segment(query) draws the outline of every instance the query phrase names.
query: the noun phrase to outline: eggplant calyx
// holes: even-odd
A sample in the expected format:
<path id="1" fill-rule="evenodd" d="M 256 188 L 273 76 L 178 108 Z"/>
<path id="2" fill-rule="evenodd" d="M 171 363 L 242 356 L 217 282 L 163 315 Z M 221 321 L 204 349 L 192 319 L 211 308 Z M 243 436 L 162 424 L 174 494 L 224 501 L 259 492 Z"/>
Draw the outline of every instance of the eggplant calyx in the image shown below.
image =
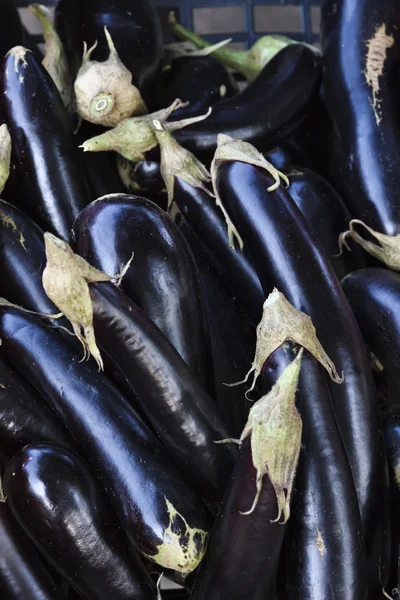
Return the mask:
<path id="1" fill-rule="evenodd" d="M 0 125 L 0 194 L 1 194 L 5 186 L 10 174 L 11 156 L 12 143 L 10 134 L 6 124 Z"/>
<path id="2" fill-rule="evenodd" d="M 108 127 L 114 127 L 123 120 L 133 115 L 144 114 L 147 110 L 138 88 L 132 84 L 132 74 L 121 61 L 116 50 L 111 36 L 106 27 L 103 27 L 109 48 L 109 57 L 105 62 L 91 61 L 91 55 L 97 44 L 88 50 L 85 43 L 82 65 L 78 73 L 74 86 L 78 112 L 85 120 Z"/>
<path id="3" fill-rule="evenodd" d="M 333 362 L 327 355 L 317 337 L 315 328 L 310 317 L 297 309 L 289 302 L 281 292 L 274 288 L 265 301 L 263 307 L 263 314 L 257 329 L 257 335 L 255 356 L 251 367 L 243 380 L 237 383 L 224 385 L 235 386 L 247 382 L 250 375 L 254 373 L 252 384 L 246 393 L 246 397 L 254 389 L 257 379 L 261 372 L 264 363 L 273 352 L 287 342 L 291 342 L 303 347 L 325 368 L 332 380 L 336 383 L 344 382 L 344 376 L 340 377 Z"/>
<path id="4" fill-rule="evenodd" d="M 206 544 L 208 533 L 201 529 L 190 527 L 185 519 L 165 496 L 166 508 L 168 514 L 169 522 L 168 527 L 164 530 L 163 541 L 157 547 L 157 553 L 153 555 L 144 555 L 149 559 L 166 568 L 174 570 L 183 573 L 190 573 L 196 568 L 204 556 L 206 549 Z"/>
<path id="5" fill-rule="evenodd" d="M 119 275 L 110 276 L 94 268 L 81 257 L 75 254 L 67 243 L 47 231 L 44 235 L 47 263 L 42 275 L 43 286 L 47 295 L 71 324 L 75 335 L 82 344 L 84 351 L 83 361 L 93 356 L 97 363 L 100 371 L 104 369 L 102 358 L 95 339 L 93 324 L 93 309 L 88 284 L 95 282 L 106 282 L 121 278 Z"/>
<path id="6" fill-rule="evenodd" d="M 205 47 L 200 50 L 195 50 L 192 43 L 182 42 L 166 44 L 164 48 L 168 60 L 174 60 L 180 58 L 184 58 L 203 57 L 208 56 L 232 42 L 232 37 L 216 43 Z M 165 66 L 168 67 L 168 64 Z"/>
<path id="7" fill-rule="evenodd" d="M 349 222 L 349 229 L 339 235 L 339 243 L 340 253 L 342 253 L 344 246 L 347 250 L 351 250 L 347 242 L 348 238 L 352 239 L 371 255 L 383 262 L 388 267 L 396 271 L 400 271 L 400 234 L 392 236 L 378 232 L 367 226 L 362 220 L 354 219 Z M 354 228 L 355 225 L 364 227 L 371 236 L 377 240 L 377 244 L 371 241 L 363 238 Z"/>
<path id="8" fill-rule="evenodd" d="M 240 444 L 250 435 L 251 448 L 253 464 L 257 472 L 256 483 L 256 493 L 251 509 L 240 514 L 247 515 L 252 513 L 256 507 L 261 493 L 263 476 L 267 474 L 275 491 L 278 507 L 278 516 L 270 522 L 279 522 L 283 512 L 283 519 L 282 524 L 288 521 L 290 514 L 290 503 L 294 480 L 300 452 L 302 429 L 302 421 L 295 405 L 295 396 L 299 378 L 303 349 L 302 347 L 297 356 L 284 370 L 277 381 L 268 394 L 259 399 L 250 410 L 247 422 L 239 440 L 223 440 L 217 443 L 234 442 Z"/>
<path id="9" fill-rule="evenodd" d="M 30 4 L 28 8 L 38 20 L 41 24 L 45 45 L 45 55 L 42 64 L 51 76 L 60 94 L 64 104 L 68 110 L 72 112 L 74 108 L 74 104 L 72 80 L 69 71 L 68 64 L 62 41 L 53 27 L 49 9 L 41 4 Z"/>
<path id="10" fill-rule="evenodd" d="M 393 34 L 388 35 L 386 31 L 386 24 L 384 22 L 376 28 L 374 33 L 367 43 L 367 49 L 365 75 L 366 81 L 372 92 L 372 98 L 371 105 L 374 112 L 375 120 L 378 127 L 383 117 L 382 110 L 382 102 L 380 84 L 380 78 L 383 73 L 388 50 L 393 46 L 395 42 Z"/>
<path id="11" fill-rule="evenodd" d="M 80 147 L 85 151 L 97 152 L 100 151 L 115 151 L 131 162 L 144 161 L 146 152 L 157 146 L 157 139 L 154 131 L 153 120 L 157 120 L 161 123 L 165 122 L 174 111 L 187 105 L 177 98 L 168 108 L 146 115 L 128 118 L 122 121 L 114 128 L 98 136 L 96 136 L 84 142 Z"/>

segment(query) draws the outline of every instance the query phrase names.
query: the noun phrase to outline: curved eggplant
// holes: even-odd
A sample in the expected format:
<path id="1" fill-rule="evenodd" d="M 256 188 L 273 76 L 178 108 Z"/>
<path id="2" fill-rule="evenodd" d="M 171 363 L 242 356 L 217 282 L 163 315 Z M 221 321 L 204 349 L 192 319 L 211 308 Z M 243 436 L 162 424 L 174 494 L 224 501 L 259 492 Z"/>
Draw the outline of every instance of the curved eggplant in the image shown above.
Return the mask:
<path id="1" fill-rule="evenodd" d="M 400 64 L 400 12 L 397 5 L 390 0 L 359 0 L 356 5 L 352 0 L 344 0 L 339 3 L 333 0 L 324 3 L 322 13 L 324 88 L 324 96 L 332 119 L 340 137 L 340 143 L 336 153 L 338 171 L 335 175 L 335 184 L 349 208 L 353 218 L 358 218 L 380 233 L 391 235 L 400 234 L 400 203 L 398 193 L 400 185 L 400 173 L 397 167 L 397 157 L 400 152 L 400 124 L 399 111 L 400 95 L 397 83 Z"/>
<path id="2" fill-rule="evenodd" d="M 4 489 L 7 499 L 7 504 L 20 525 L 53 567 L 87 600 L 153 600 L 156 595 L 155 587 L 139 557 L 132 549 L 102 488 L 87 464 L 74 453 L 60 446 L 47 443 L 34 443 L 26 446 L 9 462 L 4 479 Z"/>
<path id="3" fill-rule="evenodd" d="M 55 16 L 55 25 L 65 47 L 73 77 L 81 66 L 83 44 L 86 42 L 89 48 L 98 40 L 98 44 L 92 55 L 92 59 L 102 61 L 108 58 L 109 49 L 104 36 L 104 27 L 106 26 L 113 39 L 122 63 L 130 70 L 133 76 L 133 81 L 140 89 L 145 96 L 152 81 L 157 73 L 163 54 L 163 41 L 160 23 L 156 10 L 149 0 L 137 0 L 133 3 L 129 0 L 87 0 L 60 0 L 57 5 Z"/>
<path id="4" fill-rule="evenodd" d="M 0 501 L 0 585 L 2 600 L 60 600 L 60 592 L 56 584 L 38 558 L 36 549 L 15 521 L 6 503 Z"/>
<path id="5" fill-rule="evenodd" d="M 2 60 L 5 54 L 14 46 L 22 44 L 24 40 L 24 32 L 17 9 L 13 0 L 1 0 L 1 13 L 0 36 L 0 60 Z"/>
<path id="6" fill-rule="evenodd" d="M 72 235 L 74 250 L 93 266 L 109 275 L 117 275 L 133 255 L 133 259 L 122 281 L 122 289 L 146 314 L 159 328 L 185 361 L 191 372 L 210 394 L 214 395 L 212 361 L 208 326 L 197 268 L 186 242 L 177 227 L 166 213 L 149 200 L 135 196 L 113 194 L 108 197 L 101 198 L 87 207 L 74 223 Z"/>
<path id="7" fill-rule="evenodd" d="M 67 240 L 73 221 L 87 203 L 86 189 L 76 149 L 70 129 L 68 113 L 56 87 L 48 73 L 31 52 L 19 46 L 10 51 L 3 62 L 0 78 L 3 92 L 1 101 L 6 123 L 12 138 L 12 175 L 7 186 L 8 197 L 44 228 Z"/>
<path id="8" fill-rule="evenodd" d="M 221 131 L 237 139 L 242 139 L 255 145 L 260 150 L 269 150 L 292 132 L 307 115 L 312 98 L 318 93 L 321 76 L 320 60 L 313 51 L 304 46 L 293 44 L 281 50 L 263 69 L 256 79 L 238 95 L 223 101 L 214 106 L 211 115 L 206 119 L 174 133 L 174 136 L 180 144 L 197 154 L 210 156 L 216 149 L 218 135 Z"/>
<path id="9" fill-rule="evenodd" d="M 58 416 L 74 439 L 77 451 L 87 460 L 100 478 L 120 521 L 130 540 L 142 554 L 165 567 L 186 572 L 193 570 L 201 559 L 205 550 L 206 536 L 204 510 L 191 490 L 187 488 L 176 468 L 170 463 L 162 446 L 111 382 L 97 368 L 94 363 L 80 363 L 80 353 L 60 339 L 53 329 L 43 324 L 31 315 L 16 308 L 2 305 L 0 309 L 0 354 L 35 387 Z"/>
<path id="10" fill-rule="evenodd" d="M 385 583 L 389 558 L 388 519 L 388 479 L 378 402 L 367 354 L 356 321 L 337 279 L 320 245 L 314 237 L 301 213 L 286 191 L 281 186 L 273 191 L 267 191 L 275 181 L 264 169 L 230 158 L 240 147 L 247 153 L 247 146 L 233 141 L 220 146 L 220 156 L 215 164 L 219 164 L 215 178 L 215 184 L 221 199 L 249 250 L 266 294 L 275 285 L 296 308 L 311 316 L 321 343 L 341 374 L 345 373 L 342 385 L 329 381 L 330 392 L 339 427 L 350 463 L 359 501 L 365 547 L 369 564 L 369 576 L 370 594 L 376 597 Z"/>
<path id="11" fill-rule="evenodd" d="M 225 99 L 233 96 L 239 91 L 233 78 L 224 66 L 212 56 L 193 56 L 189 55 L 173 59 L 164 69 L 165 77 L 161 83 L 156 104 L 154 110 L 160 109 L 172 104 L 176 98 L 189 103 L 188 106 L 177 109 L 168 120 L 174 121 L 205 114 L 210 107 Z"/>
<path id="12" fill-rule="evenodd" d="M 235 454 L 231 448 L 215 445 L 214 441 L 231 436 L 223 418 L 214 402 L 203 390 L 191 375 L 184 362 L 172 346 L 150 319 L 113 284 L 105 283 L 92 283 L 89 288 L 93 307 L 93 322 L 96 339 L 105 352 L 117 363 L 134 390 L 142 408 L 171 458 L 204 498 L 213 503 L 221 500 L 233 466 Z"/>
<path id="13" fill-rule="evenodd" d="M 339 254 L 338 240 L 341 233 L 347 229 L 351 217 L 342 199 L 332 186 L 318 174 L 304 167 L 294 167 L 285 173 L 288 177 L 290 182 L 289 193 L 307 221 L 311 230 L 322 246 L 336 274 L 339 279 L 358 268 L 365 266 L 361 250 L 356 244 L 352 244 L 352 252 L 346 252 Z"/>
<path id="14" fill-rule="evenodd" d="M 1 452 L 10 459 L 24 446 L 29 443 L 43 441 L 56 443 L 69 447 L 73 447 L 73 441 L 62 423 L 41 397 L 14 371 L 2 360 L 0 360 L 0 440 Z"/>

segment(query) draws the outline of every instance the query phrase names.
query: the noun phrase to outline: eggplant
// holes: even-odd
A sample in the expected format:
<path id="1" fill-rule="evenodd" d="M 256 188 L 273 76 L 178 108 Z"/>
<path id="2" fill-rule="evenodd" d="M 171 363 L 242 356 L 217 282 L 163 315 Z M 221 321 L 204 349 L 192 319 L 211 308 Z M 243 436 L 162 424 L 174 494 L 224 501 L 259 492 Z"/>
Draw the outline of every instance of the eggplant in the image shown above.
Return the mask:
<path id="1" fill-rule="evenodd" d="M 239 149 L 243 156 L 255 150 L 246 144 L 222 138 L 212 171 L 217 192 L 249 251 L 266 295 L 274 285 L 298 309 L 310 316 L 322 345 L 340 373 L 344 373 L 344 381 L 339 385 L 330 380 L 329 387 L 335 412 L 350 464 L 356 488 L 360 510 L 365 548 L 368 560 L 369 590 L 371 597 L 377 597 L 386 581 L 389 556 L 388 475 L 385 459 L 381 420 L 375 387 L 364 344 L 353 314 L 330 264 L 320 245 L 310 230 L 305 219 L 282 185 L 273 191 L 267 191 L 276 181 L 262 168 L 232 158 Z"/>
<path id="2" fill-rule="evenodd" d="M 265 297 L 259 278 L 249 259 L 247 249 L 243 253 L 234 251 L 230 245 L 223 214 L 213 199 L 202 189 L 194 186 L 176 176 L 174 184 L 174 200 L 186 220 L 203 244 L 206 249 L 210 259 L 227 284 L 232 290 L 246 312 L 255 328 L 260 320 L 262 312 L 262 307 Z"/>
<path id="3" fill-rule="evenodd" d="M 154 160 L 150 155 L 143 161 L 132 162 L 117 153 L 116 157 L 117 169 L 125 191 L 134 195 L 140 194 L 152 201 L 164 211 L 168 212 L 168 199 L 164 182 L 161 174 L 160 165 L 160 159 Z"/>
<path id="4" fill-rule="evenodd" d="M 399 512 L 400 502 L 399 468 L 400 464 L 400 404 L 384 412 L 383 418 L 384 422 L 384 431 L 391 486 L 391 554 L 392 558 L 391 571 L 388 588 L 394 597 L 396 591 L 400 589 L 400 516 Z"/>
<path id="5" fill-rule="evenodd" d="M 322 11 L 323 81 L 325 100 L 340 142 L 334 153 L 337 166 L 335 180 L 338 189 L 349 208 L 353 218 L 358 218 L 374 229 L 384 234 L 393 235 L 400 233 L 400 203 L 398 195 L 400 175 L 397 165 L 397 157 L 400 151 L 400 120 L 398 108 L 400 100 L 400 93 L 397 83 L 400 64 L 400 12 L 397 4 L 389 0 L 359 0 L 355 6 L 353 0 L 344 0 L 339 3 L 334 0 L 329 0 L 324 3 Z"/>
<path id="6" fill-rule="evenodd" d="M 109 50 L 104 35 L 104 29 L 106 25 L 113 39 L 122 63 L 130 70 L 133 76 L 133 83 L 138 86 L 145 97 L 151 92 L 153 81 L 157 74 L 160 62 L 163 56 L 163 42 L 161 28 L 157 13 L 150 0 L 137 0 L 133 3 L 129 0 L 88 0 L 84 2 L 77 0 L 60 0 L 57 5 L 55 16 L 55 25 L 65 47 L 72 74 L 75 77 L 81 65 L 83 45 L 85 41 L 89 48 L 98 40 L 98 45 L 92 55 L 93 60 L 103 61 L 108 58 Z"/>
<path id="7" fill-rule="evenodd" d="M 333 267 L 337 277 L 341 279 L 349 273 L 365 265 L 361 249 L 354 244 L 352 246 L 352 252 L 339 253 L 338 239 L 341 233 L 347 229 L 351 217 L 342 199 L 333 187 L 322 177 L 316 173 L 304 167 L 294 167 L 286 173 L 290 182 L 289 193 L 307 221 L 311 230 L 320 243 Z"/>
<path id="8" fill-rule="evenodd" d="M 206 517 L 204 510 L 192 491 L 187 486 L 176 469 L 169 461 L 165 451 L 137 414 L 106 376 L 99 372 L 94 362 L 82 363 L 80 353 L 63 341 L 54 330 L 20 309 L 4 305 L 0 306 L 0 355 L 35 387 L 64 424 L 74 439 L 76 449 L 91 465 L 106 491 L 120 521 L 130 540 L 142 554 L 165 567 L 188 572 L 196 567 L 205 549 L 206 531 Z"/>
<path id="9" fill-rule="evenodd" d="M 18 11 L 13 0 L 1 0 L 0 8 L 1 12 L 0 41 L 0 59 L 3 59 L 4 55 L 14 46 L 23 44 L 24 38 L 24 31 L 19 16 Z"/>
<path id="10" fill-rule="evenodd" d="M 122 281 L 122 289 L 146 314 L 164 334 L 186 363 L 194 377 L 213 395 L 214 391 L 212 359 L 207 319 L 197 268 L 186 242 L 178 229 L 167 214 L 150 201 L 136 196 L 112 194 L 108 197 L 104 197 L 86 207 L 75 222 L 71 236 L 73 249 L 94 267 L 110 275 L 116 275 L 133 256 L 132 262 Z"/>
<path id="11" fill-rule="evenodd" d="M 210 503 L 218 503 L 222 497 L 233 466 L 235 453 L 231 448 L 215 445 L 213 441 L 230 437 L 230 432 L 214 401 L 206 394 L 190 373 L 184 362 L 173 347 L 148 317 L 115 286 L 109 283 L 92 283 L 89 288 L 93 309 L 94 334 L 100 346 L 119 366 L 134 390 L 142 408 L 171 458 L 201 495 Z"/>
<path id="12" fill-rule="evenodd" d="M 197 155 L 208 157 L 215 151 L 217 144 L 217 136 L 222 131 L 228 135 L 255 144 L 259 150 L 270 150 L 295 129 L 307 115 L 311 101 L 318 92 L 321 78 L 320 60 L 312 50 L 304 46 L 293 44 L 282 49 L 263 69 L 256 79 L 238 95 L 220 102 L 214 106 L 210 116 L 173 134 L 179 143 Z"/>
<path id="13" fill-rule="evenodd" d="M 2 595 L 2 600 L 60 600 L 60 592 L 56 584 L 41 562 L 34 546 L 15 521 L 6 503 L 0 501 L 0 587 Z"/>
<path id="14" fill-rule="evenodd" d="M 132 549 L 102 488 L 86 462 L 74 453 L 59 445 L 38 442 L 27 445 L 9 462 L 4 479 L 4 488 L 9 509 L 32 541 L 55 569 L 86 599 L 145 600 L 155 599 L 156 594 L 155 587 L 140 558 Z"/>
<path id="15" fill-rule="evenodd" d="M 51 77 L 30 51 L 18 46 L 9 52 L 3 62 L 0 76 L 3 93 L 1 97 L 2 111 L 12 138 L 12 176 L 7 186 L 8 198 L 30 216 L 42 227 L 67 240 L 72 223 L 88 201 L 83 175 L 70 129 L 68 114 L 60 95 Z"/>
<path id="16" fill-rule="evenodd" d="M 32 442 L 43 441 L 56 443 L 68 447 L 73 447 L 73 441 L 62 423 L 55 414 L 48 406 L 43 398 L 32 388 L 13 370 L 2 360 L 0 360 L 0 443 L 2 455 L 10 459 L 24 446 Z"/>
<path id="17" fill-rule="evenodd" d="M 170 64 L 164 67 L 165 77 L 161 83 L 158 92 L 157 104 L 152 107 L 156 110 L 171 105 L 176 98 L 189 103 L 188 106 L 180 108 L 171 115 L 170 120 L 174 121 L 207 113 L 208 108 L 227 98 L 234 96 L 239 91 L 236 82 L 224 66 L 212 56 L 193 56 L 189 55 L 172 59 Z"/>
<path id="18" fill-rule="evenodd" d="M 255 329 L 250 322 L 244 310 L 239 303 L 237 298 L 223 280 L 209 259 L 206 250 L 194 232 L 184 221 L 180 228 L 189 244 L 196 261 L 199 271 L 206 308 L 210 333 L 215 379 L 217 403 L 232 431 L 235 436 L 239 436 L 245 424 L 248 410 L 242 387 L 236 386 L 232 387 L 224 384 L 235 382 L 242 374 L 246 365 L 252 362 L 255 343 Z"/>
<path id="19" fill-rule="evenodd" d="M 393 380 L 397 388 L 400 389 L 400 323 L 398 309 L 400 305 L 400 275 L 382 268 L 366 268 L 357 271 L 347 276 L 342 282 L 343 289 L 349 301 L 367 345 Z"/>

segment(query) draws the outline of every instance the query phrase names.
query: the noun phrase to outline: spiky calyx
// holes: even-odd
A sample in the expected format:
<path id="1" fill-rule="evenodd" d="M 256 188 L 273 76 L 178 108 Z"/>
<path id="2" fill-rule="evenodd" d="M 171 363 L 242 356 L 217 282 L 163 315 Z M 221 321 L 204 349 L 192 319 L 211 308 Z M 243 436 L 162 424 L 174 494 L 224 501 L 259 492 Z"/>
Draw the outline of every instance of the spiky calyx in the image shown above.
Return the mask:
<path id="1" fill-rule="evenodd" d="M 368 253 L 384 263 L 389 268 L 396 271 L 400 271 L 400 234 L 392 236 L 375 231 L 360 220 L 354 219 L 349 222 L 349 230 L 339 235 L 339 243 L 340 253 L 342 253 L 345 246 L 350 251 L 347 241 L 349 237 L 363 248 Z M 377 240 L 377 244 L 365 238 L 353 228 L 357 225 L 365 229 L 371 236 Z"/>
<path id="2" fill-rule="evenodd" d="M 0 125 L 0 194 L 1 194 L 5 186 L 10 174 L 11 154 L 12 144 L 10 135 L 6 124 Z"/>

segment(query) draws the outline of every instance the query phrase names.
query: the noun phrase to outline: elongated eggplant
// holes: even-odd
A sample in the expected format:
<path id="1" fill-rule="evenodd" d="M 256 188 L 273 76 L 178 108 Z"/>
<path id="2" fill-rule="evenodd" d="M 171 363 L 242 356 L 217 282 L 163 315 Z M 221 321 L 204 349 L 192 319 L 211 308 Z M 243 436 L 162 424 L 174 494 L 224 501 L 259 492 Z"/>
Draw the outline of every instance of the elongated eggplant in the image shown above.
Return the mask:
<path id="1" fill-rule="evenodd" d="M 175 133 L 174 137 L 184 146 L 196 154 L 209 156 L 216 150 L 218 134 L 222 131 L 235 138 L 242 139 L 256 145 L 259 150 L 269 150 L 292 132 L 306 116 L 312 99 L 318 92 L 321 76 L 320 60 L 309 48 L 294 44 L 284 48 L 267 64 L 257 78 L 239 94 L 223 101 L 214 106 L 211 115 L 205 120 L 187 127 Z"/>
<path id="2" fill-rule="evenodd" d="M 209 107 L 227 98 L 234 96 L 238 91 L 237 85 L 225 67 L 212 56 L 196 56 L 192 57 L 189 55 L 173 59 L 164 69 L 165 77 L 160 86 L 158 94 L 157 103 L 154 107 L 155 110 L 170 105 L 177 97 L 190 105 L 179 109 L 171 115 L 170 120 L 177 120 L 206 113 Z"/>
<path id="3" fill-rule="evenodd" d="M 400 389 L 400 322 L 399 318 L 400 296 L 400 275 L 385 269 L 377 268 L 368 268 L 359 270 L 347 276 L 342 282 L 343 289 L 349 301 L 367 345 L 390 375 L 398 389 Z"/>
<path id="4" fill-rule="evenodd" d="M 306 219 L 313 233 L 324 249 L 329 260 L 333 267 L 338 278 L 341 279 L 350 272 L 365 265 L 361 249 L 354 244 L 352 246 L 352 252 L 339 253 L 338 239 L 340 234 L 347 229 L 351 217 L 342 199 L 332 186 L 318 174 L 304 167 L 294 167 L 287 173 L 290 183 L 289 191 L 290 195 Z"/>
<path id="5" fill-rule="evenodd" d="M 388 530 L 388 475 L 385 461 L 383 439 L 378 403 L 368 357 L 356 321 L 333 270 L 322 249 L 310 230 L 305 219 L 282 185 L 273 191 L 267 191 L 275 182 L 266 170 L 243 161 L 254 161 L 254 148 L 221 135 L 219 148 L 212 170 L 215 188 L 249 250 L 266 294 L 274 284 L 296 308 L 311 316 L 321 342 L 340 373 L 344 373 L 344 381 L 340 386 L 330 380 L 329 386 L 336 417 L 349 459 L 357 492 L 361 515 L 365 547 L 369 564 L 369 594 L 378 596 L 387 576 L 389 547 Z M 240 150 L 242 160 L 234 158 Z"/>
<path id="6" fill-rule="evenodd" d="M 0 501 L 0 587 L 3 600 L 60 600 L 60 594 L 59 589 L 41 562 L 34 546 L 14 519 L 6 503 Z"/>
<path id="7" fill-rule="evenodd" d="M 400 404 L 384 412 L 383 418 L 384 424 L 384 431 L 387 455 L 391 484 L 391 555 L 392 559 L 388 590 L 394 597 L 396 592 L 400 591 L 400 516 L 399 512 L 400 502 L 400 478 L 399 474 L 400 466 Z"/>
<path id="8" fill-rule="evenodd" d="M 22 44 L 24 39 L 23 28 L 19 17 L 18 12 L 13 0 L 1 0 L 1 12 L 0 41 L 0 60 L 2 60 L 5 54 L 14 46 Z"/>
<path id="9" fill-rule="evenodd" d="M 34 443 L 26 446 L 9 462 L 4 479 L 4 488 L 8 506 L 20 525 L 53 567 L 86 599 L 147 600 L 154 599 L 156 595 L 155 587 L 140 558 L 130 546 L 127 538 L 100 484 L 87 464 L 77 455 L 61 446 L 47 443 Z"/>
<path id="10" fill-rule="evenodd" d="M 169 461 L 163 448 L 112 383 L 99 371 L 94 363 L 80 363 L 81 355 L 59 338 L 55 331 L 21 310 L 3 305 L 0 309 L 0 354 L 35 387 L 62 421 L 74 439 L 78 451 L 92 466 L 102 483 L 129 538 L 141 553 L 165 567 L 188 572 L 196 567 L 205 550 L 206 536 L 204 511 L 173 465 Z"/>
<path id="11" fill-rule="evenodd" d="M 192 229 L 184 221 L 180 228 L 189 244 L 195 258 L 200 275 L 210 331 L 217 402 L 226 420 L 235 436 L 240 435 L 245 423 L 248 410 L 243 388 L 238 386 L 231 387 L 224 384 L 234 382 L 241 378 L 246 365 L 250 364 L 253 358 L 255 343 L 255 329 L 252 325 L 237 298 L 223 280 L 210 260 L 204 247 Z"/>
<path id="12" fill-rule="evenodd" d="M 73 447 L 73 442 L 63 424 L 40 396 L 14 371 L 2 360 L 0 360 L 0 444 L 2 453 L 11 459 L 16 452 L 28 443 L 40 441 L 53 442 L 69 447 Z"/>
<path id="13" fill-rule="evenodd" d="M 157 72 L 163 55 L 163 42 L 161 28 L 156 10 L 149 0 L 138 0 L 133 3 L 129 0 L 88 0 L 84 2 L 77 0 L 60 0 L 57 5 L 55 17 L 56 28 L 65 46 L 72 74 L 75 76 L 81 64 L 83 45 L 85 41 L 90 48 L 97 40 L 98 44 L 92 55 L 93 59 L 101 61 L 108 57 L 109 51 L 104 35 L 104 26 L 107 26 L 117 48 L 121 61 L 131 72 L 133 76 L 133 81 L 145 95 Z"/>
<path id="14" fill-rule="evenodd" d="M 122 281 L 122 289 L 147 315 L 160 329 L 185 361 L 191 372 L 210 393 L 214 395 L 212 359 L 207 320 L 197 268 L 186 242 L 177 227 L 163 211 L 150 201 L 136 196 L 114 194 L 102 198 L 91 204 L 80 214 L 73 227 L 73 249 L 93 266 L 110 275 L 118 274 L 133 255 L 133 259 Z"/>
<path id="15" fill-rule="evenodd" d="M 115 286 L 107 283 L 95 283 L 90 285 L 90 295 L 93 305 L 93 320 L 95 337 L 104 350 L 119 366 L 136 393 L 142 408 L 172 459 L 205 499 L 211 502 L 220 502 L 233 466 L 235 454 L 230 448 L 216 446 L 213 441 L 229 437 L 229 431 L 214 401 L 203 391 L 173 347 L 148 317 Z"/>
<path id="16" fill-rule="evenodd" d="M 63 239 L 68 239 L 70 228 L 75 218 L 87 203 L 86 190 L 75 146 L 70 129 L 68 114 L 57 89 L 49 74 L 32 53 L 21 47 L 16 47 L 9 52 L 3 62 L 0 78 L 3 92 L 1 99 L 2 108 L 12 139 L 12 170 L 11 187 L 8 197 L 44 228 L 55 233 Z"/>
<path id="17" fill-rule="evenodd" d="M 352 0 L 344 0 L 339 3 L 329 0 L 323 5 L 322 16 L 324 79 L 324 96 L 332 119 L 340 137 L 340 145 L 337 152 L 338 168 L 335 178 L 338 189 L 354 217 L 360 219 L 381 233 L 392 235 L 400 233 L 400 203 L 398 195 L 400 175 L 397 165 L 397 157 L 400 151 L 400 121 L 398 109 L 400 97 L 396 79 L 400 64 L 400 12 L 397 5 L 389 0 L 361 0 L 355 5 Z"/>

